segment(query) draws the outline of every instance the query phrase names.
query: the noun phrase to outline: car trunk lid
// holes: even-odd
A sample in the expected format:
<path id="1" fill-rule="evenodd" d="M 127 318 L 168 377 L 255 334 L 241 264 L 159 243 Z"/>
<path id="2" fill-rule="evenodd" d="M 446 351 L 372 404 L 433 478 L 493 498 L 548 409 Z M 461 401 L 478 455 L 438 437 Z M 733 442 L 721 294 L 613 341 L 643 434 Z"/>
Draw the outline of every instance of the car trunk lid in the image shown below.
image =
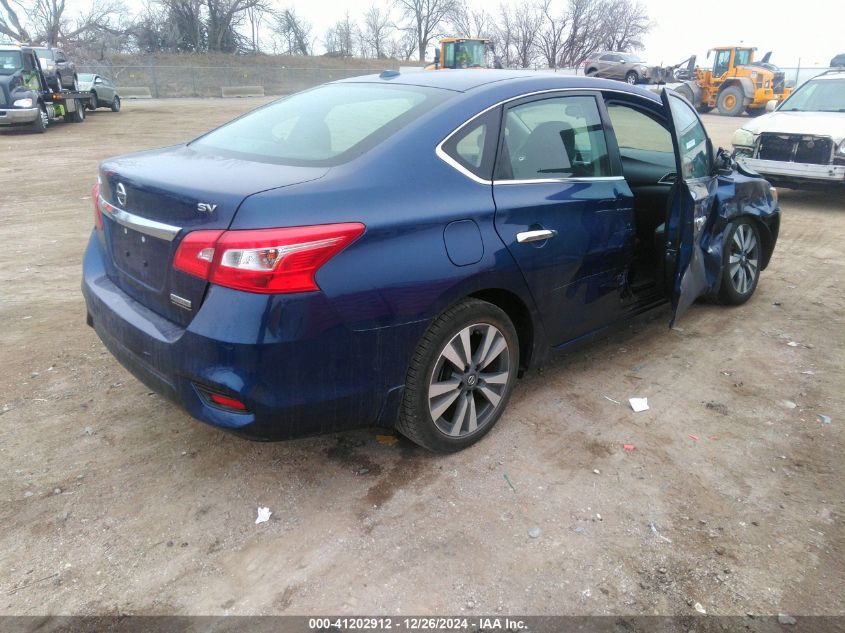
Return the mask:
<path id="1" fill-rule="evenodd" d="M 246 197 L 259 192 L 317 179 L 326 174 L 327 168 L 293 167 L 222 157 L 186 145 L 121 157 L 105 162 L 101 168 L 100 196 L 109 261 L 109 276 L 125 292 L 150 309 L 182 325 L 188 324 L 202 302 L 207 286 L 205 281 L 175 270 L 172 261 L 179 243 L 187 232 L 202 229 L 225 230 L 230 226 L 240 204 Z M 280 215 L 277 226 L 284 226 L 284 217 Z"/>

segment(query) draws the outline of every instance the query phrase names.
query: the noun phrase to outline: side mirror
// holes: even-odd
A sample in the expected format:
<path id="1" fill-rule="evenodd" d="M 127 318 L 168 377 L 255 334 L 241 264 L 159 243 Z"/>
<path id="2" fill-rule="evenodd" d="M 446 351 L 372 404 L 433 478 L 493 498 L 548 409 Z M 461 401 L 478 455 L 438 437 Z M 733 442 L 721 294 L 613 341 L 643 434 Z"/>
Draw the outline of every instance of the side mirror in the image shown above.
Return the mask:
<path id="1" fill-rule="evenodd" d="M 772 99 L 767 102 L 765 109 L 766 112 L 769 113 L 773 112 L 777 108 L 778 102 L 776 99 Z"/>
<path id="2" fill-rule="evenodd" d="M 103 82 L 102 78 L 98 77 L 94 80 L 95 85 L 96 84 L 102 84 Z"/>

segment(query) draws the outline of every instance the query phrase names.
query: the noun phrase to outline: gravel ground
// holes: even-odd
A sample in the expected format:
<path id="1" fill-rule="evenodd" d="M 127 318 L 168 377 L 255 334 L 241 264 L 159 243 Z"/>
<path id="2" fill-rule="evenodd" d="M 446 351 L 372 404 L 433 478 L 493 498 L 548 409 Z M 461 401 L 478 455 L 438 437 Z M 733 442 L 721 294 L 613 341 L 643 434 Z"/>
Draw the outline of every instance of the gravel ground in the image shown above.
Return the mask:
<path id="1" fill-rule="evenodd" d="M 668 310 L 660 310 L 588 346 L 563 355 L 523 378 L 502 421 L 481 443 L 455 456 L 435 456 L 372 430 L 268 445 L 248 442 L 204 426 L 150 392 L 112 359 L 88 326 L 79 286 L 82 253 L 92 224 L 89 195 L 98 161 L 114 154 L 180 142 L 257 104 L 260 100 L 173 100 L 124 103 L 124 112 L 97 111 L 83 125 L 61 124 L 41 136 L 0 131 L 5 164 L 0 174 L 0 361 L 0 614 L 175 613 L 185 614 L 434 613 L 694 614 L 697 602 L 710 614 L 843 614 L 845 461 L 843 282 L 845 214 L 843 193 L 780 192 L 783 214 L 780 243 L 752 301 L 737 309 L 699 303 L 670 331 Z M 725 146 L 741 120 L 706 115 L 711 136 Z M 634 414 L 626 401 L 633 396 L 648 397 L 649 411 Z M 270 521 L 255 525 L 257 507 L 270 507 Z"/>

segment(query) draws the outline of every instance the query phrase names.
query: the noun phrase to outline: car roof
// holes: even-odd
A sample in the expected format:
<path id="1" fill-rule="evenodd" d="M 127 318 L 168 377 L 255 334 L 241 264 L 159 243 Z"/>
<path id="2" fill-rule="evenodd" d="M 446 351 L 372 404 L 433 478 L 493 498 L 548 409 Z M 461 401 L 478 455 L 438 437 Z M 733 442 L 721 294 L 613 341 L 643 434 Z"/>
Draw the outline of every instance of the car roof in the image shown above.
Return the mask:
<path id="1" fill-rule="evenodd" d="M 839 69 L 832 69 L 827 71 L 808 80 L 808 81 L 825 80 L 838 80 L 845 79 L 845 67 Z"/>
<path id="2" fill-rule="evenodd" d="M 458 69 L 450 70 L 400 72 L 393 71 L 389 74 L 359 76 L 340 80 L 334 83 L 377 83 L 409 85 L 438 88 L 460 92 L 465 92 L 487 86 L 493 86 L 525 84 L 527 90 L 535 90 L 540 83 L 543 88 L 554 89 L 575 88 L 622 91 L 659 100 L 655 94 L 641 88 L 629 86 L 625 83 L 604 79 L 556 73 L 552 71 L 506 70 L 483 70 Z"/>

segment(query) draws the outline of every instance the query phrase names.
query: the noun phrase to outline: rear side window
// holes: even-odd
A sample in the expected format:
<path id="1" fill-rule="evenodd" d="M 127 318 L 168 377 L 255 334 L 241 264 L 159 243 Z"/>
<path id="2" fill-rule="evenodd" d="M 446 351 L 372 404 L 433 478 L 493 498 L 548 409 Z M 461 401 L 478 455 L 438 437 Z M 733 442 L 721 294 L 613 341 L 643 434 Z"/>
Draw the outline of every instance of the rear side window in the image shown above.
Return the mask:
<path id="1" fill-rule="evenodd" d="M 565 96 L 548 98 L 514 106 L 506 112 L 504 122 L 504 138 L 496 175 L 497 179 L 527 180 L 584 177 L 603 177 L 612 176 L 604 131 L 595 98 L 591 96 Z"/>
<path id="2" fill-rule="evenodd" d="M 367 151 L 450 97 L 451 92 L 433 88 L 401 85 L 351 84 L 331 84 L 293 95 L 247 114 L 211 132 L 191 143 L 196 148 L 213 150 L 220 154 L 262 162 L 308 166 L 330 166 L 343 163 Z"/>
<path id="3" fill-rule="evenodd" d="M 496 108 L 467 123 L 447 140 L 443 145 L 443 151 L 453 160 L 464 169 L 485 180 L 491 180 L 495 154 L 500 114 L 500 109 Z"/>

